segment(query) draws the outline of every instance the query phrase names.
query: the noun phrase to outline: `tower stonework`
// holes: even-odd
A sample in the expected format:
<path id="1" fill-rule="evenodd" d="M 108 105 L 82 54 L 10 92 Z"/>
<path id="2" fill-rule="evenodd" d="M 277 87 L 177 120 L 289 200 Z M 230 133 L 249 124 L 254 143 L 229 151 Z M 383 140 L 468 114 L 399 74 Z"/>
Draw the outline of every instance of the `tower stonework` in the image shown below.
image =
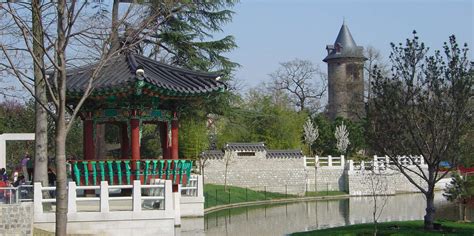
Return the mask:
<path id="1" fill-rule="evenodd" d="M 328 55 L 322 60 L 328 64 L 328 114 L 331 119 L 338 117 L 348 118 L 352 120 L 358 120 L 365 116 L 364 99 L 364 62 L 366 59 L 363 54 L 363 46 L 357 46 L 347 26 L 343 23 L 334 45 L 327 45 Z"/>

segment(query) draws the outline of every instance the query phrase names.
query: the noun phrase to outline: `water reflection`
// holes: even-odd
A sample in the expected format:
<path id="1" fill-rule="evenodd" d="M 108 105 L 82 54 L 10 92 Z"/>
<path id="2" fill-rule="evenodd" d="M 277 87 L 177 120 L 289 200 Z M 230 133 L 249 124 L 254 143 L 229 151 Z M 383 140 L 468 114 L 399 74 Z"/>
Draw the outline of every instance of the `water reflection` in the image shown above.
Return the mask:
<path id="1" fill-rule="evenodd" d="M 372 214 L 373 208 L 372 201 L 372 197 L 355 197 L 347 199 L 305 202 L 277 205 L 247 207 L 225 210 L 206 215 L 204 219 L 204 232 L 196 228 L 196 230 L 187 232 L 184 221 L 179 235 L 204 235 L 208 236 L 219 235 L 282 235 L 295 232 L 347 225 L 372 222 Z M 419 220 L 423 219 L 425 206 L 424 201 L 424 196 L 420 194 L 406 194 L 388 197 L 381 215 L 378 221 L 415 220 Z M 445 219 L 457 219 L 457 209 L 445 200 L 439 192 L 435 197 L 435 204 L 438 210 L 437 217 Z M 382 203 L 384 200 L 379 198 L 377 202 Z M 471 216 L 474 215 L 471 209 Z"/>

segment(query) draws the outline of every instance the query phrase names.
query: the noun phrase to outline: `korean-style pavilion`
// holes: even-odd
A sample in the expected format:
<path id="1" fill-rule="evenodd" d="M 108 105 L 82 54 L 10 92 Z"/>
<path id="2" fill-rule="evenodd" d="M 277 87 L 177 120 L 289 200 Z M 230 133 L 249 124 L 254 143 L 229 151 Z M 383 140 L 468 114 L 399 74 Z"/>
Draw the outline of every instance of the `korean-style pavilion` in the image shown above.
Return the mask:
<path id="1" fill-rule="evenodd" d="M 171 171 L 190 170 L 191 166 L 183 161 L 180 162 L 178 155 L 178 111 L 181 106 L 194 100 L 201 99 L 223 91 L 226 87 L 220 80 L 220 74 L 198 72 L 168 65 L 134 53 L 123 53 L 105 64 L 92 82 L 93 89 L 81 108 L 80 116 L 83 121 L 83 148 L 84 157 L 83 166 L 78 162 L 73 163 L 73 170 L 77 184 L 97 184 L 96 180 L 107 180 L 121 182 L 122 177 L 113 177 L 121 174 L 125 168 L 128 176 L 136 173 L 135 179 L 145 175 L 145 183 L 148 176 L 154 175 L 162 176 L 175 175 Z M 120 127 L 120 160 L 96 160 L 95 151 L 95 127 L 99 124 L 111 124 Z M 84 66 L 68 70 L 67 79 L 67 86 L 68 106 L 77 106 L 80 99 L 83 95 L 92 75 L 96 70 L 99 64 L 90 64 Z M 141 160 L 140 145 L 141 131 L 143 124 L 155 124 L 159 126 L 163 160 Z"/>

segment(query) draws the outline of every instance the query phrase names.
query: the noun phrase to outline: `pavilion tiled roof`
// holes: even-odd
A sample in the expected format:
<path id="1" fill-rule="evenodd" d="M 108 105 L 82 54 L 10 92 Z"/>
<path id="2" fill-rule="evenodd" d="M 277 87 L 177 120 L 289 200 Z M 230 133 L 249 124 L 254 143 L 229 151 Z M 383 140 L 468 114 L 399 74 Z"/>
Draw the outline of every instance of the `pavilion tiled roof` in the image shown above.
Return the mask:
<path id="1" fill-rule="evenodd" d="M 300 158 L 304 157 L 304 156 L 301 150 L 268 150 L 266 156 L 268 158 Z"/>
<path id="2" fill-rule="evenodd" d="M 141 83 L 143 87 L 160 95 L 171 96 L 194 96 L 219 91 L 225 90 L 225 84 L 219 80 L 220 75 L 215 73 L 207 73 L 194 71 L 176 67 L 165 64 L 140 55 L 128 53 L 129 54 L 122 54 L 112 59 L 103 66 L 93 83 L 94 92 L 115 91 L 133 91 L 137 83 Z M 76 68 L 68 69 L 67 78 L 67 87 L 68 93 L 83 93 L 94 71 L 98 64 L 96 63 Z M 137 68 L 143 68 L 144 72 L 143 76 L 136 75 Z"/>

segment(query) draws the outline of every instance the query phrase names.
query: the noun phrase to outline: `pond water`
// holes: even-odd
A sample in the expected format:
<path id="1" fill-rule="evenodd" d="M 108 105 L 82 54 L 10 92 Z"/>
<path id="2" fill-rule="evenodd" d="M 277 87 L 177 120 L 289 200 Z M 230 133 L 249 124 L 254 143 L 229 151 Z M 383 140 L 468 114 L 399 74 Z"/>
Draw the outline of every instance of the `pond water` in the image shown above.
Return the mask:
<path id="1" fill-rule="evenodd" d="M 176 235 L 201 235 L 205 236 L 238 235 L 272 235 L 284 235 L 295 232 L 372 222 L 373 202 L 373 197 L 353 197 L 339 200 L 324 200 L 272 205 L 245 207 L 224 210 L 206 215 L 203 219 L 184 219 L 181 228 L 177 228 Z M 419 220 L 423 219 L 425 208 L 425 200 L 423 194 L 403 194 L 399 195 L 377 198 L 377 202 L 383 209 L 378 221 Z M 457 220 L 458 214 L 458 207 L 446 201 L 441 192 L 435 194 L 436 218 Z M 474 209 L 469 212 L 472 220 L 474 216 Z"/>

